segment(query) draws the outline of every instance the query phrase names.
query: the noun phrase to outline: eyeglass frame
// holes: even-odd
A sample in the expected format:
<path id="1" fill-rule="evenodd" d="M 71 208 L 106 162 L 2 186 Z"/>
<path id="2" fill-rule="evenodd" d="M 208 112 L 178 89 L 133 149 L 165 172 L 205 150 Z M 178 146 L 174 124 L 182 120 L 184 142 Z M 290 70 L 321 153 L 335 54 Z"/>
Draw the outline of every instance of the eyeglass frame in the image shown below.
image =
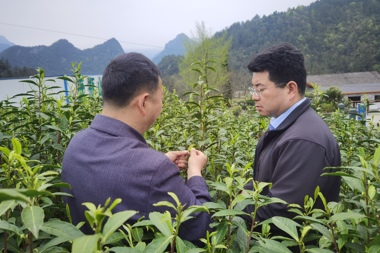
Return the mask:
<path id="1" fill-rule="evenodd" d="M 248 90 L 251 95 L 256 95 L 254 96 L 260 97 L 260 93 L 261 93 L 266 90 L 274 87 L 277 87 L 281 88 L 282 86 L 286 87 L 284 86 L 288 83 L 281 83 L 281 84 L 273 86 L 273 87 L 267 87 L 260 89 L 253 88 L 252 85 L 250 85 L 248 86 Z"/>

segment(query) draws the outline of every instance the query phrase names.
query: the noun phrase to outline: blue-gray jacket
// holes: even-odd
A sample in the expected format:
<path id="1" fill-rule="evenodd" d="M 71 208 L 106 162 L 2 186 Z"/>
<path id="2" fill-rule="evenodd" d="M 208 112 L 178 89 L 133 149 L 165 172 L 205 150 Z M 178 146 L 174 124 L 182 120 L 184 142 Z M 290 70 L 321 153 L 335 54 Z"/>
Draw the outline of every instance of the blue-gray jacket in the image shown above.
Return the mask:
<path id="1" fill-rule="evenodd" d="M 289 203 L 295 203 L 303 206 L 304 202 L 304 198 L 307 194 L 312 197 L 317 186 L 319 186 L 327 202 L 339 200 L 340 182 L 340 177 L 330 176 L 321 176 L 325 167 L 336 166 L 341 166 L 341 160 L 339 147 L 337 142 L 327 125 L 314 110 L 310 108 L 310 100 L 306 99 L 280 124 L 276 130 L 268 131 L 263 135 L 256 147 L 254 165 L 254 180 L 261 182 L 272 182 L 272 189 L 266 188 L 262 194 L 272 197 L 276 197 L 284 200 Z M 258 209 L 257 216 L 257 220 L 261 221 L 276 216 L 282 216 L 292 218 L 296 214 L 288 212 L 287 206 L 282 204 L 272 204 Z M 314 207 L 324 209 L 321 201 L 318 201 Z M 245 209 L 250 213 L 254 210 L 252 205 Z M 246 189 L 252 189 L 252 184 L 250 184 Z"/>
<path id="2" fill-rule="evenodd" d="M 143 216 L 147 219 L 150 212 L 155 211 L 164 212 L 165 208 L 152 206 L 158 201 L 169 201 L 175 204 L 167 192 L 174 192 L 182 203 L 188 207 L 194 205 L 201 205 L 205 202 L 212 201 L 204 178 L 200 176 L 191 177 L 187 182 L 181 177 L 178 167 L 162 153 L 148 147 L 144 138 L 140 133 L 122 122 L 102 115 L 97 115 L 93 121 L 90 127 L 76 134 L 69 144 L 64 156 L 62 167 L 62 180 L 70 184 L 72 188 L 70 192 L 75 198 L 64 198 L 69 205 L 74 225 L 85 220 L 83 202 L 90 202 L 96 205 L 103 205 L 109 196 L 113 200 L 120 197 L 122 201 L 113 211 L 134 210 L 139 212 L 130 221 L 136 221 Z M 195 242 L 204 237 L 211 221 L 210 215 L 205 212 L 195 213 L 196 217 L 186 222 L 180 227 L 180 238 L 190 241 Z M 90 227 L 84 226 L 83 231 L 91 234 Z"/>

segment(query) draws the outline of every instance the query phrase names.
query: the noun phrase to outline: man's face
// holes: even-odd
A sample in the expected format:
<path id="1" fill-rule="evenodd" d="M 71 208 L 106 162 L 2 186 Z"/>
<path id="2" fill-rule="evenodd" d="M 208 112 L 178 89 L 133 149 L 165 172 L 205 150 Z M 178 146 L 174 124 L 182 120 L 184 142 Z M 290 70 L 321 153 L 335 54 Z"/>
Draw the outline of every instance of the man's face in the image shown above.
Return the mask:
<path id="1" fill-rule="evenodd" d="M 256 109 L 261 116 L 267 116 L 276 118 L 289 108 L 288 104 L 289 102 L 288 95 L 288 90 L 287 85 L 283 88 L 276 87 L 274 82 L 269 80 L 269 73 L 266 71 L 262 72 L 254 72 L 252 78 L 252 88 L 258 91 L 252 95 L 252 98 L 255 102 Z"/>

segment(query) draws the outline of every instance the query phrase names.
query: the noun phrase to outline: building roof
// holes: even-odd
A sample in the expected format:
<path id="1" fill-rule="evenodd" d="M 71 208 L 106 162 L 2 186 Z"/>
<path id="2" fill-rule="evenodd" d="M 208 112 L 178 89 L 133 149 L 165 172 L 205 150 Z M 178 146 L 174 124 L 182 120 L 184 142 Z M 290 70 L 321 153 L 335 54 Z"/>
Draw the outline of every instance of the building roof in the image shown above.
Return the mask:
<path id="1" fill-rule="evenodd" d="M 345 94 L 350 94 L 379 93 L 380 95 L 380 74 L 375 71 L 370 72 L 358 72 L 337 74 L 315 75 L 308 76 L 307 79 L 308 83 L 311 83 L 319 86 L 322 91 L 332 86 L 336 86 Z"/>

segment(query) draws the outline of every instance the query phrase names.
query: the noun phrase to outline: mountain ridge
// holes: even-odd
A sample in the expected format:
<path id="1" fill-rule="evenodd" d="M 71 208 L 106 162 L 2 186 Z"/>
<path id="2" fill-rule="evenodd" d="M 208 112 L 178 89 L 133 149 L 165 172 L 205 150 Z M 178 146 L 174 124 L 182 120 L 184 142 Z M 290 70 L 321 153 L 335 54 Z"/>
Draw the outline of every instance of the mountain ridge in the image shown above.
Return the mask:
<path id="1" fill-rule="evenodd" d="M 156 64 L 158 64 L 164 57 L 169 55 L 173 55 L 177 56 L 184 55 L 186 50 L 185 45 L 188 42 L 192 40 L 185 34 L 183 33 L 177 35 L 174 39 L 165 44 L 164 50 L 162 51 L 154 57 L 153 56 L 152 61 Z"/>
<path id="2" fill-rule="evenodd" d="M 66 39 L 61 39 L 48 46 L 35 46 L 31 47 L 17 46 L 17 45 L 9 47 L 0 53 L 0 59 L 4 59 L 8 61 L 10 65 L 17 67 L 26 67 L 36 68 L 40 67 L 44 69 L 46 75 L 50 76 L 59 75 L 70 74 L 73 62 L 76 63 L 82 62 L 81 71 L 84 74 L 92 74 L 94 75 L 101 74 L 106 66 L 112 58 L 124 52 L 119 42 L 115 38 L 111 38 L 103 43 L 95 46 L 92 48 L 81 50 L 77 48 Z"/>
<path id="3" fill-rule="evenodd" d="M 10 47 L 15 45 L 15 44 L 11 42 L 5 37 L 1 35 L 0 36 L 0 52 L 1 52 Z"/>

